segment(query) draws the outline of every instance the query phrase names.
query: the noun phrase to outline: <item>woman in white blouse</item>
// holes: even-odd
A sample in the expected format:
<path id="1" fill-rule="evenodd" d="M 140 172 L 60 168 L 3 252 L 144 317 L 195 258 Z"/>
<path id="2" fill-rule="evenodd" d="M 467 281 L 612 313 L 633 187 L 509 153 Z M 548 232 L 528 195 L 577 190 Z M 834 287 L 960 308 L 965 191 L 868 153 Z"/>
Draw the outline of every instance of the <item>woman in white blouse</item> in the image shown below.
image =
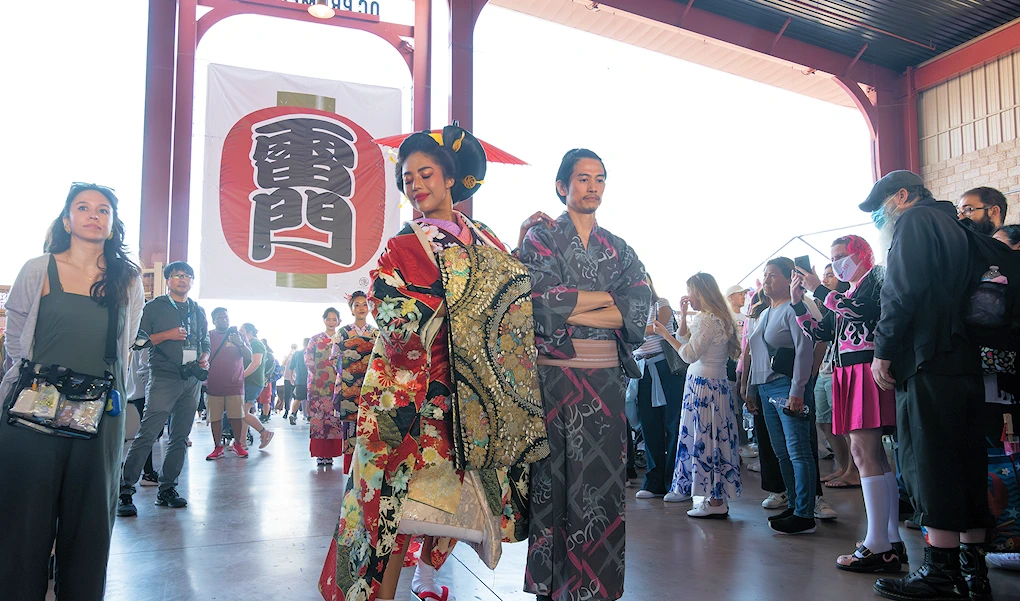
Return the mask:
<path id="1" fill-rule="evenodd" d="M 681 314 L 676 339 L 659 323 L 654 324 L 655 332 L 670 342 L 684 360 L 690 364 L 685 383 L 676 463 L 671 491 L 664 500 L 672 502 L 685 501 L 695 496 L 704 497 L 701 502 L 687 513 L 692 518 L 726 518 L 728 514 L 727 499 L 739 496 L 741 489 L 738 448 L 738 435 L 731 384 L 727 377 L 727 360 L 738 356 L 740 351 L 738 335 L 731 314 L 714 277 L 704 273 L 697 273 L 687 281 L 688 295 L 681 299 Z M 689 308 L 699 312 L 688 328 L 687 315 Z"/>

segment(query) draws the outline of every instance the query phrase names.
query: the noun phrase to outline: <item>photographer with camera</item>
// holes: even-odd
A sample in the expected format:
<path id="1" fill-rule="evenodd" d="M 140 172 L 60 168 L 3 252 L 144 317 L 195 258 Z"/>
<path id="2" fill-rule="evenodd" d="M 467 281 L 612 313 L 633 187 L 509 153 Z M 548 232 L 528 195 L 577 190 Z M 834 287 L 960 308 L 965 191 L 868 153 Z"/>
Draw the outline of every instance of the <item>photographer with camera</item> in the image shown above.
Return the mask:
<path id="1" fill-rule="evenodd" d="M 206 457 L 207 461 L 224 458 L 223 415 L 225 411 L 231 427 L 231 431 L 237 434 L 233 443 L 233 449 L 239 457 L 248 457 L 239 437 L 243 431 L 244 403 L 244 364 L 252 360 L 252 352 L 244 336 L 240 334 L 237 328 L 230 326 L 228 310 L 220 306 L 211 312 L 214 328 L 210 333 L 210 341 L 213 352 L 210 358 L 209 377 L 207 383 L 207 391 L 208 417 L 214 442 L 214 451 Z"/>
<path id="2" fill-rule="evenodd" d="M 169 417 L 169 443 L 159 476 L 159 490 L 155 505 L 182 509 L 188 502 L 177 493 L 176 486 L 186 453 L 186 441 L 193 425 L 203 382 L 208 378 L 210 342 L 205 311 L 195 301 L 188 298 L 194 279 L 194 270 L 186 262 L 174 262 L 164 268 L 168 294 L 154 298 L 144 306 L 140 328 L 149 338 L 136 345 L 149 348 L 149 380 L 147 385 L 144 417 L 124 463 L 117 514 L 122 517 L 138 515 L 132 500 L 143 462 Z"/>

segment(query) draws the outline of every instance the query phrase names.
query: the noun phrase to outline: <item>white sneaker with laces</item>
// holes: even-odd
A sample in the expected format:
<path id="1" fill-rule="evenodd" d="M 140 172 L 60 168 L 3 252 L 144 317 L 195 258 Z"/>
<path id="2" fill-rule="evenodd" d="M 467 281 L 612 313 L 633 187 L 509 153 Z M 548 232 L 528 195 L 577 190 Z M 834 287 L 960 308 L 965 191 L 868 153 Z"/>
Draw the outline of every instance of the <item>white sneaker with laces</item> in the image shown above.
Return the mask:
<path id="1" fill-rule="evenodd" d="M 816 497 L 816 502 L 814 510 L 814 518 L 822 520 L 834 520 L 838 518 L 838 514 L 829 504 L 824 497 Z"/>
<path id="2" fill-rule="evenodd" d="M 694 518 L 723 519 L 728 517 L 728 503 L 723 499 L 723 503 L 717 506 L 711 505 L 709 497 L 705 497 L 699 504 L 687 512 L 688 516 Z"/>
<path id="3" fill-rule="evenodd" d="M 1009 570 L 1020 571 L 1020 553 L 988 553 L 986 556 L 986 561 L 989 566 Z"/>
<path id="4" fill-rule="evenodd" d="M 762 506 L 763 508 L 772 510 L 786 508 L 789 504 L 788 495 L 784 492 L 782 493 L 771 493 L 766 499 L 762 501 Z"/>
<path id="5" fill-rule="evenodd" d="M 759 455 L 758 451 L 755 449 L 747 447 L 740 447 L 738 453 L 740 457 L 747 459 L 753 458 L 757 458 Z"/>
<path id="6" fill-rule="evenodd" d="M 663 502 L 674 503 L 679 503 L 689 501 L 693 498 L 689 495 L 683 495 L 679 493 L 669 492 L 663 498 Z"/>
<path id="7" fill-rule="evenodd" d="M 658 494 L 644 489 L 640 489 L 635 496 L 638 499 L 651 499 L 664 496 L 662 494 Z"/>
<path id="8" fill-rule="evenodd" d="M 748 470 L 753 472 L 760 473 L 761 471 L 761 467 L 760 462 L 756 461 L 748 465 L 747 468 Z"/>

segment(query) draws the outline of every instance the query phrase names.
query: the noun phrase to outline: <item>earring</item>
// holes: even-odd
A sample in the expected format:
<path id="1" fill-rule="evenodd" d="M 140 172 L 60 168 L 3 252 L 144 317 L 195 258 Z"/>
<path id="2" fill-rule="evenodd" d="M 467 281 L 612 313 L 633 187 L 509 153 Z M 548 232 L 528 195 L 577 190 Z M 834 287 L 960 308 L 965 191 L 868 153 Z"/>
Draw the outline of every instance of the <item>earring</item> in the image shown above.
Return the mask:
<path id="1" fill-rule="evenodd" d="M 68 225 L 66 224 L 64 224 L 64 231 L 69 234 L 71 231 Z"/>
<path id="2" fill-rule="evenodd" d="M 111 233 L 109 234 L 107 239 L 110 240 L 111 240 L 114 238 L 114 234 L 112 230 L 111 229 Z"/>

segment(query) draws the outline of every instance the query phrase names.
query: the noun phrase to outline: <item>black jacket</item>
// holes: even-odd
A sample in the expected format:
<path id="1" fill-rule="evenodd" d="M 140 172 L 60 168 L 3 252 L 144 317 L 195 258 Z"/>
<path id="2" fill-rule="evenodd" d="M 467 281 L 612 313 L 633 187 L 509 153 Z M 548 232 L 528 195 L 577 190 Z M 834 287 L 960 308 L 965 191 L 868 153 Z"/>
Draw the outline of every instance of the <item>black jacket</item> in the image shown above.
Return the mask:
<path id="1" fill-rule="evenodd" d="M 894 227 L 892 244 L 888 254 L 886 278 L 881 291 L 881 318 L 877 325 L 875 357 L 891 361 L 892 374 L 900 384 L 921 369 L 942 374 L 980 374 L 978 349 L 968 339 L 963 314 L 970 290 L 973 270 L 967 233 L 957 220 L 955 207 L 950 203 L 928 199 L 919 201 L 900 216 Z"/>

